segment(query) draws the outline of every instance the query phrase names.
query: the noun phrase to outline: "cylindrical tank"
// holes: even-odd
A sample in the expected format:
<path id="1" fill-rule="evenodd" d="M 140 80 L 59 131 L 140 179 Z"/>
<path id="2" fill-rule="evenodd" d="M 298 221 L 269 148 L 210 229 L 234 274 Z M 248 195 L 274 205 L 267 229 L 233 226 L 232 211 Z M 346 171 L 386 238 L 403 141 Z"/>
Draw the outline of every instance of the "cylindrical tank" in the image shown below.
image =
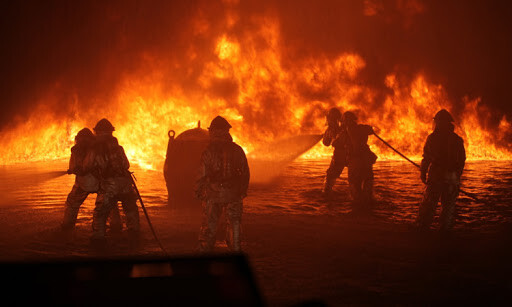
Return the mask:
<path id="1" fill-rule="evenodd" d="M 174 209 L 181 209 L 193 211 L 201 211 L 201 202 L 195 198 L 194 190 L 199 176 L 200 158 L 202 153 L 209 143 L 209 136 L 208 131 L 200 127 L 200 122 L 198 122 L 198 127 L 193 129 L 187 130 L 175 137 L 175 133 L 172 129 L 168 132 L 169 140 L 166 157 L 164 165 L 164 175 L 168 192 L 168 203 Z"/>

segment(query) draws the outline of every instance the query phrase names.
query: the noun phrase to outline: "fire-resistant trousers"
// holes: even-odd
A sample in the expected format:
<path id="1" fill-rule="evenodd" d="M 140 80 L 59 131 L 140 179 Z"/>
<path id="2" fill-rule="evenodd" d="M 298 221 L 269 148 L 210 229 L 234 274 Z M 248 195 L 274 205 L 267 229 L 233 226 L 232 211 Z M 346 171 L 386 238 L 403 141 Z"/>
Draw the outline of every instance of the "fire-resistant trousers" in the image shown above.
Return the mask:
<path id="1" fill-rule="evenodd" d="M 327 170 L 324 185 L 324 193 L 328 193 L 331 192 L 336 180 L 341 174 L 346 164 L 346 160 L 345 156 L 340 154 L 335 151 L 331 159 L 331 161 L 328 169 Z"/>
<path id="2" fill-rule="evenodd" d="M 352 200 L 353 209 L 359 210 L 360 209 L 366 209 L 370 208 L 373 204 L 374 200 L 373 195 L 373 183 L 374 177 L 372 164 L 367 164 L 359 163 L 355 164 L 349 165 L 348 170 L 348 178 Z"/>
<path id="3" fill-rule="evenodd" d="M 243 201 L 223 202 L 217 202 L 209 200 L 203 203 L 203 211 L 204 211 L 202 224 L 199 237 L 199 247 L 200 251 L 211 251 L 215 245 L 216 239 L 216 234 L 219 218 L 224 211 L 226 219 L 226 242 L 229 248 L 233 251 L 241 251 L 241 239 L 240 235 L 241 231 L 241 220 L 243 208 Z"/>
<path id="4" fill-rule="evenodd" d="M 85 191 L 76 184 L 72 188 L 71 192 L 68 194 L 65 205 L 65 209 L 63 221 L 62 226 L 63 229 L 73 229 L 75 226 L 79 209 L 82 204 L 88 196 L 90 192 Z"/>
<path id="5" fill-rule="evenodd" d="M 108 215 L 112 208 L 117 207 L 118 201 L 121 201 L 126 220 L 126 225 L 129 232 L 139 232 L 139 214 L 136 202 L 137 197 L 130 183 L 123 179 L 116 178 L 108 180 L 102 181 L 100 185 L 100 190 L 97 197 L 94 210 L 92 227 L 93 229 L 93 237 L 102 238 L 105 236 L 106 228 L 106 223 Z"/>
<path id="6" fill-rule="evenodd" d="M 81 206 L 91 192 L 86 191 L 82 189 L 78 184 L 74 184 L 70 193 L 68 194 L 65 206 L 64 216 L 62 224 L 62 229 L 66 230 L 70 230 L 74 228 L 76 224 L 78 213 Z M 110 228 L 122 228 L 122 226 L 118 207 L 114 206 L 110 212 Z"/>
<path id="7" fill-rule="evenodd" d="M 437 205 L 440 199 L 442 206 L 441 213 L 439 219 L 441 231 L 448 231 L 452 229 L 456 218 L 456 200 L 459 193 L 459 185 L 451 183 L 428 183 L 425 189 L 423 200 L 419 208 L 419 212 L 417 222 L 419 227 L 423 229 L 428 229 L 433 221 Z"/>

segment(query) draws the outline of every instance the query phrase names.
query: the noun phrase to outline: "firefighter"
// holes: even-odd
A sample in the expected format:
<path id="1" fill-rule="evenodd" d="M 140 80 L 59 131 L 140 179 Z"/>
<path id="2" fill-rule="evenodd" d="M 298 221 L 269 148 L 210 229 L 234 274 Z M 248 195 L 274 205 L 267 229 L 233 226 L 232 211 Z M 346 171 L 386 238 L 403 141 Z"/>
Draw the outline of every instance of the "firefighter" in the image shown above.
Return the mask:
<path id="1" fill-rule="evenodd" d="M 206 252 L 211 251 L 215 245 L 217 224 L 220 216 L 224 212 L 226 219 L 226 242 L 231 251 L 241 252 L 241 220 L 243 208 L 243 199 L 247 194 L 250 174 L 246 156 L 242 148 L 233 142 L 229 130 L 232 126 L 222 116 L 216 116 L 211 123 L 209 129 L 210 142 L 201 157 L 201 174 L 196 192 L 197 197 L 203 201 L 203 220 L 199 237 L 199 250 Z"/>
<path id="2" fill-rule="evenodd" d="M 422 182 L 426 184 L 423 200 L 419 208 L 417 223 L 420 230 L 428 230 L 431 224 L 439 201 L 441 199 L 442 209 L 439 219 L 440 221 L 440 231 L 450 231 L 453 227 L 456 214 L 456 199 L 459 193 L 460 179 L 464 168 L 466 157 L 463 139 L 454 132 L 453 118 L 447 110 L 443 109 L 437 112 L 433 120 L 435 125 L 434 130 L 428 137 L 424 146 L 423 155 L 420 170 L 420 177 Z"/>
<path id="3" fill-rule="evenodd" d="M 95 137 L 91 130 L 86 127 L 79 131 L 75 137 L 75 144 L 71 149 L 71 155 L 69 163 L 68 174 L 76 174 L 75 182 L 70 193 L 68 194 L 65 205 L 64 217 L 61 226 L 61 230 L 66 231 L 72 231 L 75 226 L 79 209 L 89 194 L 98 192 L 99 186 L 99 181 L 94 175 L 89 172 L 85 172 L 83 166 L 84 159 L 87 153 L 92 147 L 95 141 Z M 110 229 L 120 231 L 122 227 L 119 211 L 116 205 L 111 212 L 110 219 Z"/>
<path id="4" fill-rule="evenodd" d="M 99 180 L 99 188 L 94 210 L 92 228 L 93 228 L 92 243 L 105 243 L 105 238 L 106 222 L 108 214 L 113 207 L 117 205 L 118 201 L 121 201 L 126 220 L 126 227 L 131 238 L 136 239 L 139 232 L 139 214 L 136 202 L 137 196 L 132 184 L 129 171 L 130 164 L 125 154 L 123 147 L 118 144 L 118 140 L 112 134 L 115 129 L 108 119 L 101 119 L 94 128 L 96 136 L 96 141 L 92 149 L 86 157 L 85 165 L 86 169 L 91 171 Z"/>
<path id="5" fill-rule="evenodd" d="M 367 144 L 368 136 L 374 134 L 373 128 L 368 125 L 358 124 L 356 115 L 352 111 L 348 111 L 343 114 L 342 121 L 347 134 L 348 164 L 348 178 L 352 200 L 353 210 L 364 211 L 370 209 L 374 202 L 373 195 L 373 182 L 374 178 L 373 169 L 373 165 L 376 161 L 377 157 L 371 150 Z"/>
<path id="6" fill-rule="evenodd" d="M 326 146 L 332 146 L 334 149 L 330 164 L 327 170 L 324 185 L 323 192 L 327 197 L 331 192 L 336 180 L 341 174 L 347 163 L 346 139 L 347 139 L 346 131 L 342 126 L 341 118 L 342 120 L 341 111 L 337 108 L 331 108 L 326 116 L 327 128 L 323 136 L 322 142 Z"/>

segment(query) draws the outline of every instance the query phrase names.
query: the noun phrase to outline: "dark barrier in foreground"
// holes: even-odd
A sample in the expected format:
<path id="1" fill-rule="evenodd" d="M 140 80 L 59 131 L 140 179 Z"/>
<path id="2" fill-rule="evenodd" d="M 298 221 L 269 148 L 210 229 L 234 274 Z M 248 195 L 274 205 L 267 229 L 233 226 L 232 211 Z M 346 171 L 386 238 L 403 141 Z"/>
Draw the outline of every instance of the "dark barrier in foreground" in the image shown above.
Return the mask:
<path id="1" fill-rule="evenodd" d="M 263 306 L 262 302 L 245 255 L 225 255 L 227 256 L 144 259 L 73 260 L 32 263 L 0 263 L 2 286 L 0 291 L 2 302 L 15 302 L 19 305 L 35 302 L 39 305 L 98 306 L 102 305 L 117 306 L 129 305 L 152 306 Z"/>

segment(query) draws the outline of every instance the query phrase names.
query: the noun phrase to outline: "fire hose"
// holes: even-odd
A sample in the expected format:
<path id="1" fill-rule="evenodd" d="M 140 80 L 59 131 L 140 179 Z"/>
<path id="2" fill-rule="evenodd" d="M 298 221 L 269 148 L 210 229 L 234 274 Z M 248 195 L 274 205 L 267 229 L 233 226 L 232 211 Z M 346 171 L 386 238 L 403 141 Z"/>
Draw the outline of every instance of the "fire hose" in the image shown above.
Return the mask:
<path id="1" fill-rule="evenodd" d="M 161 250 L 169 257 L 169 253 L 167 252 L 158 238 L 149 217 L 143 201 L 139 191 L 136 184 L 136 179 L 133 173 L 134 172 L 129 172 L 130 176 L 129 176 L 133 187 L 136 193 L 140 203 L 145 216 L 146 216 L 147 221 L 151 231 L 153 235 Z"/>
<path id="2" fill-rule="evenodd" d="M 395 152 L 406 160 L 411 163 L 419 169 L 420 167 L 421 166 L 411 160 L 393 147 L 387 142 L 374 132 L 374 136 L 378 138 L 381 141 L 387 146 Z M 485 201 L 481 200 L 474 195 L 474 193 L 467 192 L 461 189 L 459 189 L 460 192 L 465 195 L 474 200 L 478 202 L 485 203 L 487 203 Z"/>

